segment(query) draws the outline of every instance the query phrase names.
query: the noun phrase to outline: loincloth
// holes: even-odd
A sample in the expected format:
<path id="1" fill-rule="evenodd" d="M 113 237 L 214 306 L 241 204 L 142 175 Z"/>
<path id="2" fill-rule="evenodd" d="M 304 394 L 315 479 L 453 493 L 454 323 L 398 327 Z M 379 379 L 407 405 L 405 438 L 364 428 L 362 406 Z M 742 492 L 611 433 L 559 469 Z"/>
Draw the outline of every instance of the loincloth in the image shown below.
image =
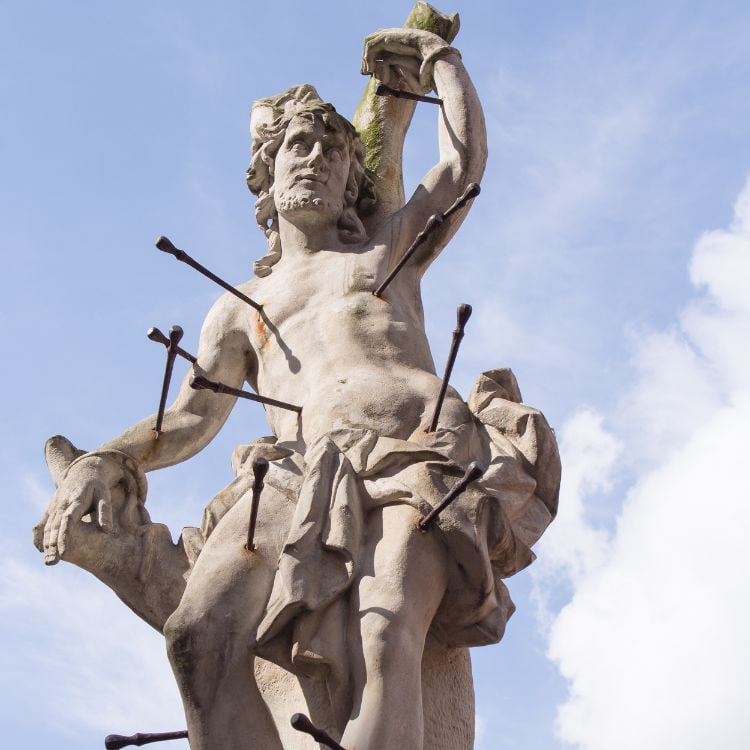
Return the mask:
<path id="1" fill-rule="evenodd" d="M 232 461 L 237 479 L 207 507 L 202 530 L 206 537 L 225 512 L 251 488 L 253 459 L 261 454 L 272 463 L 265 482 L 297 503 L 257 638 L 259 653 L 296 672 L 325 668 L 331 693 L 348 682 L 346 649 L 347 592 L 360 566 L 367 516 L 373 509 L 394 503 L 407 504 L 426 515 L 460 478 L 469 462 L 477 460 L 487 467 L 486 473 L 441 514 L 433 532 L 440 535 L 448 555 L 448 583 L 444 599 L 433 621 L 430 634 L 449 647 L 485 645 L 499 641 L 514 607 L 503 580 L 533 562 L 532 547 L 556 513 L 561 467 L 553 432 L 540 412 L 522 404 L 514 375 L 508 370 L 495 370 L 480 375 L 467 402 L 474 419 L 454 429 L 439 429 L 408 441 L 379 436 L 369 429 L 336 429 L 308 447 L 304 456 L 268 437 L 237 449 Z"/>

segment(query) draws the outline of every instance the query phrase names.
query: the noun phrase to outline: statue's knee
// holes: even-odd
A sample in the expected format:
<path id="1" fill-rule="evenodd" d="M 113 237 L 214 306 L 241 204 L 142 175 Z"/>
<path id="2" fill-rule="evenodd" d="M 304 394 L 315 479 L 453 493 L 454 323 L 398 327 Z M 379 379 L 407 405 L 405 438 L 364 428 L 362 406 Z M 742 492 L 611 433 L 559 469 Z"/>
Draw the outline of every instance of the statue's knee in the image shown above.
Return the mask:
<path id="1" fill-rule="evenodd" d="M 212 636 L 205 615 L 201 616 L 189 608 L 178 608 L 166 621 L 163 631 L 166 642 L 167 652 L 174 669 L 181 671 L 185 671 L 193 660 L 195 655 L 202 652 L 202 644 Z"/>
<path id="2" fill-rule="evenodd" d="M 413 656 L 421 656 L 424 645 L 425 633 L 401 613 L 385 610 L 381 612 L 374 610 L 363 615 L 361 622 L 361 636 L 365 651 L 381 660 L 389 658 L 396 660 Z"/>

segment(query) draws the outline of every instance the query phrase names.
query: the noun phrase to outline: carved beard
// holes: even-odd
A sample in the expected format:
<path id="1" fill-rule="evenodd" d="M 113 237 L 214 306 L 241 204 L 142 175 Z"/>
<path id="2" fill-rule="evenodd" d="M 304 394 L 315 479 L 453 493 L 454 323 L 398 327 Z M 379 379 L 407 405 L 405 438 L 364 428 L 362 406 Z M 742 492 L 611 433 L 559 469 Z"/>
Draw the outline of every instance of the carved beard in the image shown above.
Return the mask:
<path id="1" fill-rule="evenodd" d="M 275 202 L 277 210 L 280 214 L 295 213 L 299 211 L 312 212 L 322 215 L 333 220 L 337 220 L 344 208 L 343 201 L 333 202 L 323 198 L 305 195 L 301 196 L 296 194 L 292 191 L 288 191 L 276 196 Z"/>

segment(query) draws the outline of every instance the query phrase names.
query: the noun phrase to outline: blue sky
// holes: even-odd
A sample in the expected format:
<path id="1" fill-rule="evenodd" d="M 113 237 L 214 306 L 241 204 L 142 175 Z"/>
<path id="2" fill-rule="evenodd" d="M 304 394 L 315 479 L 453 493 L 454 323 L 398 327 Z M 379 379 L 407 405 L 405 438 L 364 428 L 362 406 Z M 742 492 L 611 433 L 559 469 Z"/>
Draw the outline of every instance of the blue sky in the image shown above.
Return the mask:
<path id="1" fill-rule="evenodd" d="M 458 301 L 475 306 L 453 382 L 465 396 L 477 373 L 500 365 L 514 368 L 526 401 L 544 411 L 560 437 L 565 471 L 560 516 L 538 547 L 539 562 L 509 583 L 519 609 L 500 645 L 474 651 L 479 750 L 582 748 L 588 750 L 747 748 L 750 730 L 740 696 L 750 695 L 750 649 L 744 627 L 750 612 L 743 533 L 750 522 L 745 448 L 750 442 L 750 355 L 748 351 L 750 267 L 750 6 L 743 2 L 463 2 L 461 32 L 456 41 L 486 109 L 490 154 L 482 192 L 463 228 L 426 278 L 423 293 L 435 359 L 444 359 Z M 0 617 L 0 719 L 8 747 L 98 748 L 105 733 L 181 728 L 183 721 L 160 639 L 94 580 L 68 565 L 45 569 L 29 535 L 52 491 L 41 452 L 45 438 L 60 431 L 81 447 L 94 448 L 157 407 L 164 354 L 143 335 L 149 326 L 182 325 L 189 350 L 219 289 L 152 247 L 162 232 L 228 280 L 243 281 L 264 249 L 243 177 L 249 153 L 248 117 L 251 101 L 305 80 L 350 116 L 365 84 L 358 71 L 363 37 L 377 28 L 402 24 L 408 3 L 186 2 L 6 2 L 0 2 L 0 248 L 3 260 L 2 348 L 6 373 L 0 458 L 5 490 Z M 204 503 L 230 479 L 229 456 L 234 445 L 269 432 L 260 409 L 240 403 L 219 437 L 195 460 L 150 477 L 149 511 L 174 530 L 198 523 Z M 424 104 L 415 117 L 405 161 L 407 186 L 413 188 L 436 156 L 434 111 Z"/>

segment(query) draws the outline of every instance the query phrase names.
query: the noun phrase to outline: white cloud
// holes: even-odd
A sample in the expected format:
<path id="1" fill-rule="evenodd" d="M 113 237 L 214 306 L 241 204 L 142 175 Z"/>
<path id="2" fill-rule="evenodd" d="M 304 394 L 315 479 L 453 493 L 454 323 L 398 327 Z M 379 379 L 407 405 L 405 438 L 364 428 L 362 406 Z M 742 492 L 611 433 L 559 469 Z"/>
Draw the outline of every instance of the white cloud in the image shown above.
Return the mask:
<path id="1" fill-rule="evenodd" d="M 705 234 L 697 243 L 691 265 L 691 279 L 706 291 L 683 311 L 675 330 L 647 335 L 636 354 L 636 380 L 623 400 L 631 406 L 631 423 L 623 436 L 624 455 L 652 456 L 651 462 L 628 492 L 612 539 L 608 541 L 585 517 L 585 503 L 609 487 L 618 442 L 589 411 L 576 414 L 563 431 L 564 482 L 561 531 L 544 543 L 543 554 L 564 567 L 575 590 L 571 600 L 551 623 L 549 653 L 569 682 L 569 696 L 558 712 L 560 738 L 584 750 L 646 750 L 679 747 L 683 750 L 704 750 L 710 747 L 739 750 L 750 745 L 750 731 L 744 702 L 750 691 L 750 644 L 745 631 L 750 612 L 750 592 L 746 580 L 745 536 L 750 524 L 750 476 L 746 469 L 750 430 L 750 357 L 746 340 L 750 325 L 750 180 L 738 201 L 730 230 Z M 541 569 L 536 578 L 540 596 L 549 596 L 550 582 Z"/>
<path id="2" fill-rule="evenodd" d="M 722 403 L 721 389 L 711 362 L 701 355 L 682 329 L 674 328 L 666 331 L 654 331 L 631 335 L 634 348 L 633 362 L 637 385 L 626 392 L 618 404 L 616 421 L 619 429 L 627 435 L 628 451 L 625 458 L 638 474 L 662 461 L 665 453 L 681 445 L 697 426 L 706 422 Z"/>
<path id="3" fill-rule="evenodd" d="M 602 427 L 602 418 L 590 409 L 582 408 L 569 419 L 561 432 L 560 448 L 566 478 L 562 486 L 558 516 L 538 546 L 539 558 L 531 573 L 537 584 L 534 593 L 540 619 L 545 626 L 551 625 L 552 619 L 550 598 L 554 588 L 566 579 L 576 584 L 605 562 L 609 541 L 607 532 L 594 526 L 586 516 L 585 501 L 592 501 L 598 493 L 604 493 L 610 489 L 615 464 L 621 451 L 620 443 Z"/>
<path id="4" fill-rule="evenodd" d="M 729 398 L 748 391 L 750 380 L 750 347 L 746 344 L 750 320 L 750 182 L 735 204 L 735 216 L 729 231 L 714 231 L 705 234 L 697 244 L 690 267 L 691 280 L 695 284 L 706 288 L 708 295 L 694 302 L 683 312 L 682 323 L 696 345 L 712 364 Z"/>
<path id="5" fill-rule="evenodd" d="M 80 729 L 93 729 L 103 734 L 183 728 L 185 720 L 167 662 L 163 638 L 133 615 L 129 617 L 111 592 L 85 574 L 70 567 L 49 569 L 33 567 L 14 556 L 4 559 L 0 590 L 0 611 L 3 621 L 1 631 L 6 642 L 29 642 L 34 648 L 5 650 L 0 660 L 0 672 L 7 683 L 6 702 L 13 695 L 30 696 L 22 705 L 33 705 L 36 713 L 60 732 L 72 736 Z"/>

